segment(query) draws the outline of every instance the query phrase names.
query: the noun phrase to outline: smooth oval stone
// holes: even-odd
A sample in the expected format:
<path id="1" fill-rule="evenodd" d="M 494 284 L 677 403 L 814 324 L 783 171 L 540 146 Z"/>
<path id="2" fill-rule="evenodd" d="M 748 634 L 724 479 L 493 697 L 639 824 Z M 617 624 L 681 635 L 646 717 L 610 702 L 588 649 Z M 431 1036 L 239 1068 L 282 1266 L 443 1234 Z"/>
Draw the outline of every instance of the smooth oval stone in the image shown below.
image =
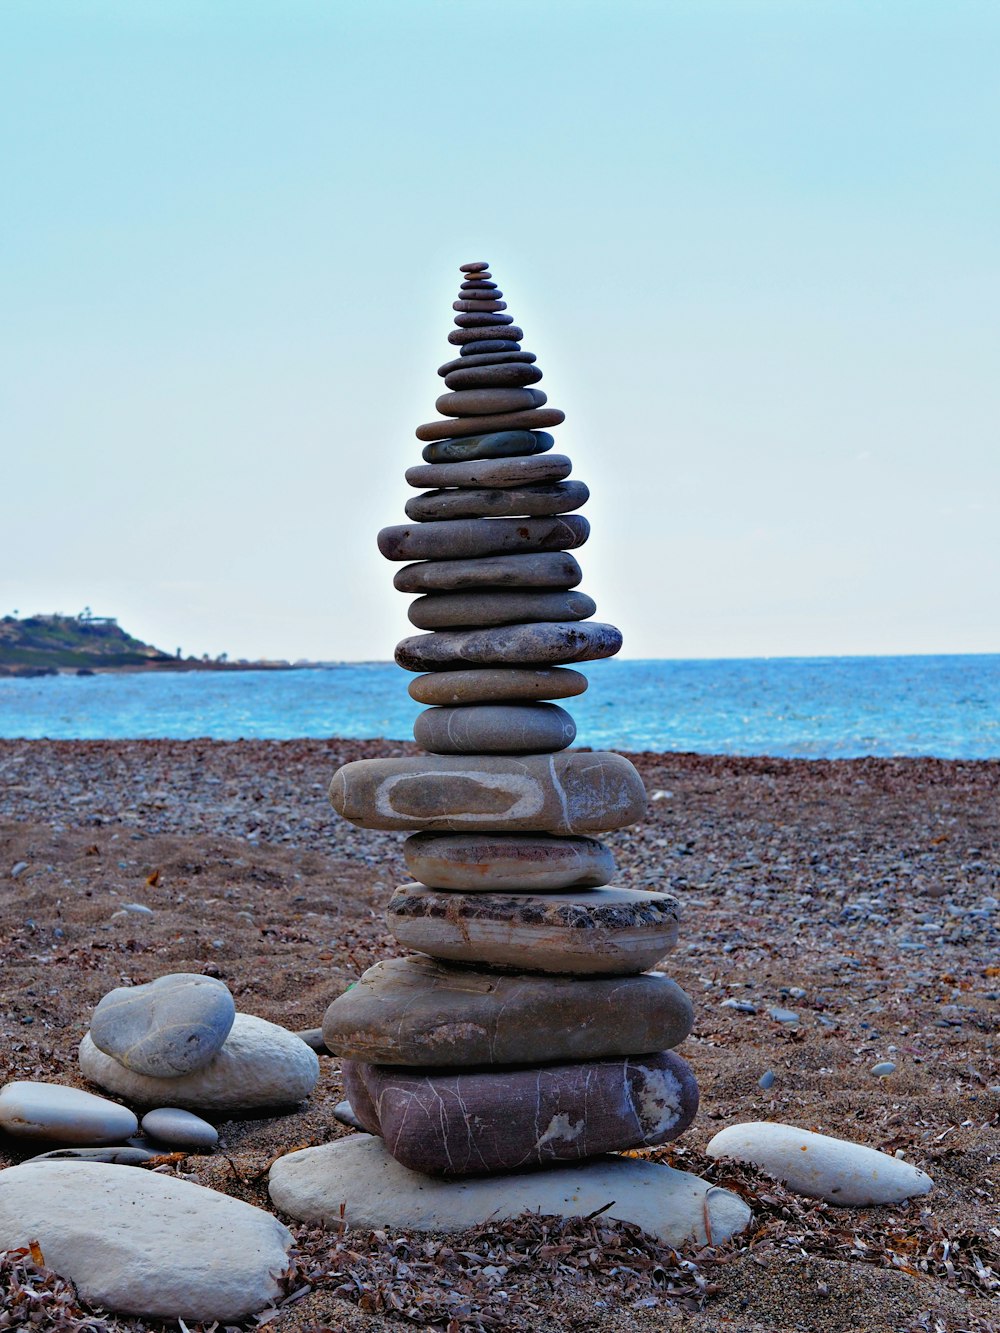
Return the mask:
<path id="1" fill-rule="evenodd" d="M 482 489 L 434 490 L 410 499 L 405 506 L 407 517 L 419 522 L 465 518 L 517 516 L 538 517 L 555 515 L 579 509 L 589 499 L 589 488 L 581 481 L 571 481 L 564 484 Z"/>
<path id="2" fill-rule="evenodd" d="M 77 1088 L 48 1082 L 19 1080 L 7 1083 L 0 1092 L 0 1128 L 13 1137 L 82 1145 L 100 1145 L 120 1143 L 137 1132 L 138 1122 L 131 1110 L 107 1099 Z"/>
<path id="3" fill-rule="evenodd" d="M 532 554 L 497 556 L 466 560 L 429 561 L 407 565 L 396 572 L 393 579 L 394 588 L 404 592 L 443 592 L 476 587 L 537 587 L 562 588 L 573 587 L 582 580 L 582 572 L 575 558 L 564 551 Z"/>
<path id="4" fill-rule="evenodd" d="M 446 440 L 475 434 L 516 430 L 536 430 L 557 425 L 565 421 L 565 413 L 558 409 L 547 407 L 536 407 L 528 410 L 465 418 L 449 418 L 424 424 L 418 427 L 415 433 L 418 440 L 432 442 Z"/>
<path id="5" fill-rule="evenodd" d="M 451 372 L 445 379 L 446 387 L 455 390 L 490 389 L 524 386 L 536 383 L 543 377 L 542 372 L 537 366 L 523 362 L 513 362 L 467 368 Z"/>
<path id="6" fill-rule="evenodd" d="M 486 261 L 475 261 L 466 263 L 459 266 L 459 271 L 463 273 L 472 273 L 481 272 L 489 269 L 489 263 Z"/>
<path id="7" fill-rule="evenodd" d="M 173 1147 L 203 1149 L 211 1149 L 217 1146 L 219 1137 L 217 1129 L 205 1120 L 184 1109 L 172 1107 L 160 1107 L 146 1113 L 141 1120 L 141 1129 L 148 1137 Z"/>
<path id="8" fill-rule="evenodd" d="M 270 1168 L 269 1189 L 272 1202 L 283 1212 L 302 1221 L 323 1225 L 340 1234 L 345 1226 L 354 1229 L 389 1229 L 396 1233 L 427 1232 L 438 1234 L 482 1228 L 529 1213 L 569 1218 L 599 1214 L 635 1225 L 673 1249 L 717 1245 L 746 1228 L 753 1218 L 749 1208 L 738 1195 L 659 1162 L 612 1155 L 547 1170 L 458 1179 L 438 1179 L 408 1170 L 390 1156 L 381 1138 L 358 1133 L 327 1144 L 284 1154 Z"/>
<path id="9" fill-rule="evenodd" d="M 537 454 L 526 456 L 474 460 L 467 462 L 424 464 L 412 466 L 405 473 L 406 481 L 415 488 L 437 488 L 500 489 L 560 481 L 570 474 L 573 465 L 567 456 L 555 454 Z"/>
<path id="10" fill-rule="evenodd" d="M 548 432 L 519 430 L 515 431 L 501 431 L 458 439 L 450 439 L 426 445 L 421 453 L 425 463 L 440 464 L 475 461 L 479 459 L 501 458 L 542 453 L 550 449 L 555 440 Z"/>
<path id="11" fill-rule="evenodd" d="M 82 1148 L 64 1148 L 37 1155 L 26 1160 L 32 1162 L 65 1161 L 97 1163 L 106 1165 L 141 1166 L 163 1154 L 160 1152 L 129 1145 Z"/>
<path id="12" fill-rule="evenodd" d="M 556 668 L 531 670 L 514 668 L 483 668 L 464 671 L 436 672 L 420 676 L 408 683 L 408 692 L 415 701 L 430 705 L 447 705 L 524 700 L 528 701 L 574 697 L 587 691 L 588 679 L 580 673 L 569 669 Z"/>
<path id="13" fill-rule="evenodd" d="M 607 1152 L 654 1146 L 676 1138 L 693 1121 L 698 1105 L 698 1087 L 689 1065 L 671 1050 L 616 1059 L 548 1065 L 541 1068 L 468 1071 L 438 1070 L 426 1073 L 352 1060 L 343 1061 L 344 1090 L 358 1118 L 369 1132 L 380 1134 L 389 1153 L 405 1167 L 432 1175 L 457 1176 L 498 1172 L 576 1160 Z"/>
<path id="14" fill-rule="evenodd" d="M 435 404 L 436 410 L 445 415 L 459 418 L 525 410 L 542 406 L 548 399 L 542 391 L 529 388 L 474 388 L 440 395 Z"/>
<path id="15" fill-rule="evenodd" d="M 614 626 L 594 621 L 571 622 L 567 621 L 512 625 L 478 629 L 434 631 L 404 639 L 395 648 L 395 662 L 406 670 L 420 672 L 478 666 L 508 665 L 515 666 L 541 666 L 603 659 L 615 655 L 622 646 L 622 635 Z"/>
<path id="16" fill-rule="evenodd" d="M 474 296 L 462 296 L 453 303 L 452 309 L 464 313 L 488 313 L 501 312 L 507 310 L 507 303 L 499 298 L 493 299 L 486 297 L 478 299 Z M 513 317 L 509 317 L 511 322 Z"/>
<path id="17" fill-rule="evenodd" d="M 638 1051 L 670 1049 L 680 1044 L 691 1032 L 695 1014 L 689 997 L 663 973 L 644 973 L 636 977 L 584 978 L 502 973 L 470 969 L 416 955 L 384 960 L 367 970 L 355 985 L 331 1003 L 324 1017 L 324 1038 L 339 1056 L 378 1064 L 462 1068 L 497 1065 L 530 1065 L 631 1055 Z"/>
<path id="18" fill-rule="evenodd" d="M 489 341 L 495 338 L 514 341 L 520 341 L 523 336 L 523 330 L 511 322 L 491 327 L 455 328 L 448 333 L 448 342 L 453 345 L 458 346 L 466 345 L 478 341 Z"/>
<path id="19" fill-rule="evenodd" d="M 842 1206 L 859 1207 L 900 1202 L 911 1197 L 928 1193 L 934 1184 L 929 1175 L 913 1165 L 872 1148 L 775 1122 L 752 1122 L 731 1126 L 717 1133 L 707 1146 L 708 1155 L 752 1163 L 796 1192 Z"/>
<path id="20" fill-rule="evenodd" d="M 536 621 L 572 621 L 585 619 L 595 614 L 596 605 L 592 598 L 580 592 L 550 591 L 500 591 L 490 591 L 429 594 L 413 602 L 408 609 L 408 619 L 418 628 L 430 630 L 458 627 L 489 626 Z"/>
<path id="21" fill-rule="evenodd" d="M 419 714 L 414 724 L 414 740 L 426 751 L 437 754 L 516 753 L 549 753 L 565 749 L 576 737 L 576 726 L 571 716 L 552 702 L 430 708 Z"/>
<path id="22" fill-rule="evenodd" d="M 419 833 L 405 840 L 403 851 L 407 868 L 414 879 L 427 887 L 463 891 L 557 891 L 573 888 L 596 888 L 609 883 L 616 872 L 612 850 L 595 838 L 524 834 L 449 834 Z M 655 1042 L 648 1049 L 666 1047 L 677 1043 Z M 622 1048 L 622 1053 L 648 1048 L 634 1045 Z"/>
<path id="23" fill-rule="evenodd" d="M 319 1058 L 309 1046 L 288 1030 L 252 1015 L 237 1013 L 230 1035 L 220 1052 L 206 1065 L 186 1075 L 169 1078 L 152 1077 L 128 1069 L 99 1050 L 87 1034 L 79 1046 L 80 1067 L 87 1079 L 140 1105 L 156 1107 L 172 1106 L 185 1109 L 236 1112 L 297 1104 L 310 1094 L 319 1078 Z"/>
<path id="24" fill-rule="evenodd" d="M 510 352 L 519 351 L 522 345 L 519 341 L 511 339 L 498 339 L 493 341 L 483 340 L 465 344 L 460 352 L 460 356 L 477 356 L 485 353 L 496 352 Z"/>
<path id="25" fill-rule="evenodd" d="M 533 972 L 550 972 L 577 975 L 634 975 L 653 967 L 677 942 L 679 901 L 671 895 L 619 888 L 607 888 L 540 895 L 442 891 L 414 883 L 397 887 L 385 911 L 388 929 L 400 944 L 441 959 Z"/>
<path id="26" fill-rule="evenodd" d="M 488 277 L 480 273 L 476 273 L 461 282 L 460 287 L 461 291 L 478 289 L 487 290 L 497 290 L 497 284 Z"/>
<path id="27" fill-rule="evenodd" d="M 388 830 L 456 832 L 549 832 L 557 834 L 598 833 L 636 823 L 646 810 L 646 793 L 639 774 L 628 760 L 612 752 L 578 752 L 541 756 L 483 756 L 473 760 L 465 757 L 433 756 L 361 760 L 340 767 L 330 783 L 329 798 L 336 812 L 358 826 Z"/>
<path id="28" fill-rule="evenodd" d="M 470 353 L 468 348 L 464 349 L 458 358 L 451 360 L 438 368 L 437 374 L 445 379 L 449 374 L 462 369 L 508 363 L 534 363 L 537 359 L 536 354 L 513 348 L 505 350 L 498 345 L 492 345 L 488 352 Z"/>
<path id="29" fill-rule="evenodd" d="M 497 311 L 493 313 L 488 312 L 474 313 L 460 313 L 455 316 L 454 323 L 461 330 L 476 333 L 484 329 L 513 326 L 513 316 Z M 500 303 L 505 307 L 507 303 Z"/>
<path id="30" fill-rule="evenodd" d="M 390 526 L 382 529 L 377 538 L 379 550 L 386 559 L 398 561 L 462 559 L 499 554 L 573 549 L 585 543 L 590 530 L 588 521 L 580 515 L 556 516 L 535 519 L 497 518 L 455 520 Z"/>
<path id="31" fill-rule="evenodd" d="M 90 1033 L 95 1045 L 127 1068 L 156 1077 L 171 1077 L 186 1074 L 207 1064 L 222 1047 L 232 1027 L 235 1015 L 235 1001 L 223 982 L 201 974 L 170 974 L 140 986 L 116 988 L 103 997 L 92 1014 Z"/>
<path id="32" fill-rule="evenodd" d="M 280 1279 L 289 1267 L 288 1251 L 294 1242 L 291 1233 L 269 1212 L 204 1186 L 149 1170 L 109 1171 L 105 1165 L 88 1162 L 27 1162 L 0 1172 L 0 1251 L 37 1241 L 48 1267 L 74 1283 L 81 1298 L 90 1305 L 136 1316 L 205 1322 L 239 1320 L 281 1300 L 286 1290 Z"/>

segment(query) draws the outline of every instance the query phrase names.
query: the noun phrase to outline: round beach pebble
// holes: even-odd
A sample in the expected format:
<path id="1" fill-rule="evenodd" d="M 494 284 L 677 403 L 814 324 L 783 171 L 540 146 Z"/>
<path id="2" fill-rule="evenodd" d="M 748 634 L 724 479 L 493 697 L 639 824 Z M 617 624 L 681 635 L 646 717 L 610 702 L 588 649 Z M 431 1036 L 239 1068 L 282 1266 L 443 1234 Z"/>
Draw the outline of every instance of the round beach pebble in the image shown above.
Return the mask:
<path id="1" fill-rule="evenodd" d="M 500 388 L 473 388 L 439 395 L 434 407 L 443 415 L 454 417 L 469 417 L 500 413 L 521 411 L 543 406 L 547 399 L 543 391 L 524 387 Z"/>
<path id="2" fill-rule="evenodd" d="M 478 592 L 463 592 L 430 594 L 415 600 L 408 608 L 408 618 L 415 627 L 427 630 L 484 627 L 531 622 L 555 622 L 587 619 L 596 612 L 596 603 L 587 595 L 578 591 L 485 590 Z"/>
<path id="3" fill-rule="evenodd" d="M 545 406 L 525 410 L 462 418 L 449 418 L 422 424 L 415 432 L 418 441 L 433 442 L 455 439 L 480 433 L 519 430 L 531 431 L 544 429 L 561 424 L 565 419 L 565 414 L 562 410 Z M 432 461 L 424 451 L 426 461 Z"/>
<path id="4" fill-rule="evenodd" d="M 48 1082 L 24 1080 L 10 1082 L 0 1090 L 0 1128 L 13 1137 L 82 1145 L 101 1145 L 117 1143 L 137 1133 L 138 1121 L 131 1110 L 107 1099 L 77 1088 Z"/>
<path id="5" fill-rule="evenodd" d="M 415 880 L 431 888 L 465 891 L 559 891 L 574 888 L 597 888 L 609 883 L 616 871 L 612 851 L 599 840 L 582 836 L 558 837 L 547 834 L 454 834 L 420 833 L 409 837 L 402 847 L 407 868 Z"/>
<path id="6" fill-rule="evenodd" d="M 460 313 L 455 316 L 454 323 L 461 330 L 476 333 L 487 329 L 502 328 L 506 331 L 506 326 L 513 326 L 513 317 L 499 310 L 491 311 L 481 309 L 474 313 Z M 506 310 L 506 302 L 497 304 Z"/>
<path id="7" fill-rule="evenodd" d="M 478 703 L 547 700 L 575 697 L 587 691 L 588 681 L 583 674 L 567 668 L 527 669 L 500 667 L 429 673 L 409 681 L 408 692 L 415 701 L 429 705 L 460 705 Z"/>
<path id="8" fill-rule="evenodd" d="M 468 588 L 528 587 L 567 588 L 576 586 L 582 579 L 582 570 L 574 557 L 564 551 L 527 554 L 514 554 L 458 560 L 426 561 L 408 565 L 397 571 L 393 579 L 394 586 L 398 591 L 420 593 L 457 591 Z"/>
<path id="9" fill-rule="evenodd" d="M 510 968 L 522 971 L 582 975 L 635 975 L 655 965 L 677 942 L 679 903 L 670 895 L 616 888 L 546 894 L 460 893 L 428 888 L 418 883 L 397 887 L 386 910 L 386 926 L 401 945 L 444 960 Z"/>
<path id="10" fill-rule="evenodd" d="M 404 506 L 408 517 L 419 522 L 456 519 L 513 516 L 540 517 L 556 515 L 579 509 L 589 498 L 589 490 L 583 482 L 576 480 L 560 483 L 518 487 L 433 490 L 412 498 Z"/>
<path id="11" fill-rule="evenodd" d="M 423 749 L 433 754 L 520 753 L 551 753 L 567 748 L 576 737 L 576 726 L 571 716 L 552 702 L 429 708 L 417 716 L 413 731 L 415 741 Z"/>
<path id="12" fill-rule="evenodd" d="M 95 1306 L 136 1316 L 205 1321 L 241 1319 L 279 1300 L 293 1236 L 272 1214 L 217 1191 L 171 1176 L 142 1170 L 110 1171 L 106 1165 L 82 1161 L 28 1162 L 0 1171 L 0 1250 L 19 1248 L 37 1240 L 47 1266 L 74 1283 L 82 1299 Z"/>
<path id="13" fill-rule="evenodd" d="M 423 464 L 406 469 L 405 480 L 414 488 L 500 489 L 558 482 L 568 477 L 572 469 L 571 460 L 564 455 L 540 454 L 507 458 L 474 460 L 468 462 Z"/>
<path id="14" fill-rule="evenodd" d="M 574 549 L 585 543 L 590 533 L 589 522 L 582 515 L 568 514 L 536 518 L 464 519 L 394 525 L 379 530 L 377 539 L 380 552 L 386 559 L 394 561 L 467 559 L 488 555 Z"/>
<path id="15" fill-rule="evenodd" d="M 98 1049 L 88 1034 L 78 1048 L 83 1075 L 106 1089 L 144 1106 L 235 1112 L 298 1104 L 311 1093 L 319 1077 L 318 1055 L 296 1035 L 279 1026 L 252 1015 L 237 1013 L 228 1039 L 216 1056 L 206 1065 L 189 1074 L 166 1079 L 141 1074 L 128 1069 Z"/>
<path id="16" fill-rule="evenodd" d="M 425 463 L 434 464 L 477 461 L 482 459 L 515 457 L 547 452 L 554 443 L 554 437 L 547 432 L 529 428 L 536 423 L 529 422 L 527 427 L 520 429 L 502 429 L 465 435 L 460 438 L 449 438 L 425 445 L 422 451 L 422 457 Z"/>
<path id="17" fill-rule="evenodd" d="M 460 356 L 448 361 L 438 368 L 437 374 L 443 378 L 456 371 L 473 367 L 494 365 L 512 362 L 522 363 L 532 363 L 537 361 L 536 354 L 521 350 L 516 346 L 508 350 L 494 344 L 485 352 L 470 352 L 468 348 L 464 348 Z"/>
<path id="18" fill-rule="evenodd" d="M 512 362 L 474 367 L 464 367 L 448 374 L 445 378 L 446 387 L 455 391 L 488 388 L 504 388 L 525 386 L 537 383 L 543 376 L 541 370 L 535 365 L 524 362 L 510 361 Z"/>
<path id="19" fill-rule="evenodd" d="M 167 1145 L 178 1148 L 211 1149 L 218 1145 L 218 1130 L 211 1124 L 187 1110 L 174 1107 L 161 1107 L 148 1112 L 143 1117 L 141 1123 L 142 1132 L 150 1138 Z"/>
<path id="20" fill-rule="evenodd" d="M 491 326 L 459 327 L 449 331 L 448 342 L 455 346 L 461 346 L 475 343 L 501 340 L 519 342 L 523 336 L 523 330 L 511 322 Z"/>
<path id="21" fill-rule="evenodd" d="M 221 1049 L 233 1025 L 236 1005 L 225 983 L 201 974 L 168 974 L 144 985 L 116 988 L 103 997 L 95 1009 L 90 1026 L 91 1037 L 98 1049 L 139 1073 L 157 1077 L 172 1077 L 187 1074 L 207 1064 Z"/>
<path id="22" fill-rule="evenodd" d="M 463 273 L 474 273 L 484 271 L 489 269 L 489 263 L 486 261 L 470 261 L 459 266 L 459 271 Z"/>
<path id="23" fill-rule="evenodd" d="M 517 352 L 521 350 L 521 345 L 520 341 L 509 338 L 477 341 L 465 344 L 461 349 L 460 353 L 461 357 L 484 355 L 503 352 Z"/>
<path id="24" fill-rule="evenodd" d="M 930 1192 L 933 1180 L 919 1168 L 873 1148 L 775 1122 L 751 1122 L 728 1127 L 715 1135 L 706 1148 L 709 1155 L 754 1164 L 798 1193 L 843 1206 L 864 1206 L 893 1203 Z"/>
<path id="25" fill-rule="evenodd" d="M 613 656 L 621 649 L 622 637 L 618 628 L 601 622 L 590 621 L 572 622 L 568 621 L 509 625 L 491 628 L 431 632 L 406 638 L 395 647 L 395 662 L 406 670 L 420 672 L 480 666 L 543 666 L 603 659 Z"/>

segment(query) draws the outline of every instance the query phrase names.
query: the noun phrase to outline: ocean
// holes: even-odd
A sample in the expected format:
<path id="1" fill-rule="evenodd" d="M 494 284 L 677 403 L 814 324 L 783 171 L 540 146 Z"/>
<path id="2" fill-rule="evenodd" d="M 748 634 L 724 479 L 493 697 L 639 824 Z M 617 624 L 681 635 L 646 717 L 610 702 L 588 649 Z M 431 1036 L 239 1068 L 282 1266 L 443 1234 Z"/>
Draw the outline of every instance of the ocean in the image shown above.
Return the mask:
<path id="1" fill-rule="evenodd" d="M 905 756 L 977 759 L 1000 758 L 1000 655 L 720 660 L 610 660 L 582 665 L 591 682 L 588 693 L 566 702 L 578 725 L 577 743 L 597 748 L 819 758 Z M 287 671 L 129 673 L 0 680 L 0 736 L 7 738 L 265 738 L 324 737 L 409 739 L 418 708 L 405 691 L 410 675 L 391 663 L 344 663 Z"/>

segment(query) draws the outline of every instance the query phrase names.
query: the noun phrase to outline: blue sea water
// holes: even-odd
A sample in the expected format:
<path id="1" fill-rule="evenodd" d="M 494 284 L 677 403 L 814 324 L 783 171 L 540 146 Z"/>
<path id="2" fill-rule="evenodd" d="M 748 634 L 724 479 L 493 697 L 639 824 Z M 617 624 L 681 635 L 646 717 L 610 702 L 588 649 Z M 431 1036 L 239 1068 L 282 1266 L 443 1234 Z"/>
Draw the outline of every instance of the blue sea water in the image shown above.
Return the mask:
<path id="1" fill-rule="evenodd" d="M 1000 758 L 1000 655 L 721 660 L 610 660 L 585 665 L 591 689 L 567 704 L 578 724 L 578 743 L 598 748 L 802 757 L 913 756 Z M 419 708 L 405 691 L 409 675 L 391 663 L 347 663 L 289 671 L 76 675 L 0 680 L 0 736 L 36 738 L 270 738 L 323 737 L 407 739 Z"/>

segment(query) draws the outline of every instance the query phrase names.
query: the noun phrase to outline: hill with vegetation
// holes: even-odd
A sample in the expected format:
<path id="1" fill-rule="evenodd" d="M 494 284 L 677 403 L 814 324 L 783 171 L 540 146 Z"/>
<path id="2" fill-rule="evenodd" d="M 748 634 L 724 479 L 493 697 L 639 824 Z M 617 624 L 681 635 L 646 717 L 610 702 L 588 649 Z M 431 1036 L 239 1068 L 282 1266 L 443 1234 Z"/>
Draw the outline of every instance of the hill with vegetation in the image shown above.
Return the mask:
<path id="1" fill-rule="evenodd" d="M 139 667 L 178 665 L 177 658 L 128 634 L 114 619 L 93 616 L 85 612 L 78 616 L 42 615 L 20 618 L 8 616 L 0 620 L 0 670 L 5 674 L 47 674 L 58 670 Z"/>

